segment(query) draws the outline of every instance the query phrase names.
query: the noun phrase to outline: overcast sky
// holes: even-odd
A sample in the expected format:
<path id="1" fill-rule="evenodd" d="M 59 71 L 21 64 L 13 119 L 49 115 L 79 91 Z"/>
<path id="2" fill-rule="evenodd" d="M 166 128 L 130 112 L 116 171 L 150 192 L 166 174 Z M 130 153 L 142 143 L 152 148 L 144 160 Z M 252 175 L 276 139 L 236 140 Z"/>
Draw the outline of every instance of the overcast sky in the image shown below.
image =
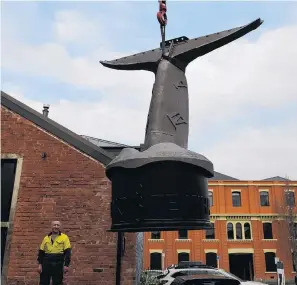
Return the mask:
<path id="1" fill-rule="evenodd" d="M 214 163 L 215 170 L 237 178 L 255 180 L 278 175 L 297 180 L 297 2 L 202 2 L 168 1 L 168 17 L 167 38 L 183 36 L 196 37 L 247 24 L 260 16 L 265 22 L 260 28 L 241 39 L 194 61 L 187 69 L 190 101 L 190 127 L 189 148 L 204 155 Z M 139 145 L 143 140 L 154 75 L 144 71 L 118 71 L 105 68 L 99 64 L 99 60 L 108 60 L 157 47 L 160 41 L 160 31 L 156 17 L 158 1 L 120 2 L 36 2 L 2 2 L 1 75 L 2 84 L 1 89 L 35 109 L 41 112 L 43 103 L 51 104 L 49 116 L 61 124 L 78 133 L 131 145 Z"/>

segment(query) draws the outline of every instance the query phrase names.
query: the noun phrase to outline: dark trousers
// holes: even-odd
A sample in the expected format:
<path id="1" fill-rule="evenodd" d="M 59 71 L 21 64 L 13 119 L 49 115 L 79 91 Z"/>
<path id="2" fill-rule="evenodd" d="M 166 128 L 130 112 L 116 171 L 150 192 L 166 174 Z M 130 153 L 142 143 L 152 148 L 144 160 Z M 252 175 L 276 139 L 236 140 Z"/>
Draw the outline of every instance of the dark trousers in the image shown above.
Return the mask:
<path id="1" fill-rule="evenodd" d="M 63 283 L 63 273 L 64 263 L 62 262 L 44 262 L 42 265 L 42 271 L 40 275 L 40 285 L 49 285 L 50 283 L 51 278 L 52 280 L 52 285 L 62 285 Z"/>

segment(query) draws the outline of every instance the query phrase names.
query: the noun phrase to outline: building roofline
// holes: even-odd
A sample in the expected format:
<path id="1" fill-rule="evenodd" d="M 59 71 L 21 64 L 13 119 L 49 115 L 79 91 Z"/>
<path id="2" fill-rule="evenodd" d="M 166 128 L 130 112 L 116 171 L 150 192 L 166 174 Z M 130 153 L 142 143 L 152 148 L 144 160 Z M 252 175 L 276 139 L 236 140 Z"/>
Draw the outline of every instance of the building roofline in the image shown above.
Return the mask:
<path id="1" fill-rule="evenodd" d="M 120 143 L 119 143 L 112 141 L 107 140 L 93 137 L 92 136 L 84 135 L 80 135 L 84 138 L 89 139 L 87 138 L 102 142 L 110 144 L 110 146 L 104 146 L 104 148 L 129 148 L 140 149 L 140 146 L 133 146 Z"/>
<path id="2" fill-rule="evenodd" d="M 9 95 L 1 90 L 1 105 L 33 123 L 48 132 L 60 139 L 69 144 L 78 150 L 100 162 L 106 166 L 113 158 L 108 152 L 83 138 L 79 135 L 73 132 L 33 109 Z"/>

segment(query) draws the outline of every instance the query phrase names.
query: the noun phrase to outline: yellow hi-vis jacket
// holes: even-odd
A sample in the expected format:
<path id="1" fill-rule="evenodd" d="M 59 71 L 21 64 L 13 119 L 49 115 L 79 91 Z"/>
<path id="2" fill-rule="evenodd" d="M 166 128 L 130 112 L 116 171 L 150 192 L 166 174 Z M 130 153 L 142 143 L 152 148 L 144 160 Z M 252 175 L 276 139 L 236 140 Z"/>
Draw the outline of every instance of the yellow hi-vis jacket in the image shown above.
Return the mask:
<path id="1" fill-rule="evenodd" d="M 55 240 L 53 242 L 51 238 L 52 233 L 50 233 L 46 236 L 44 238 L 41 244 L 39 249 L 38 260 L 39 264 L 42 264 L 44 260 L 53 261 L 60 261 L 64 260 L 65 262 L 65 266 L 69 266 L 70 262 L 71 250 L 71 246 L 69 238 L 66 234 L 59 232 L 59 233 Z"/>

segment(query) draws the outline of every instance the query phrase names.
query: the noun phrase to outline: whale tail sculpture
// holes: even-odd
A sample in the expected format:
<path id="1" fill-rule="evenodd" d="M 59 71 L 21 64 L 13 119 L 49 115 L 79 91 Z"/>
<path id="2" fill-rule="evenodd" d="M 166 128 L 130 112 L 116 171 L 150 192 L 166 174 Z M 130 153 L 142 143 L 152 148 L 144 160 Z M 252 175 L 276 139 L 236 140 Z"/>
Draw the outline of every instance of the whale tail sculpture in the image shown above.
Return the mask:
<path id="1" fill-rule="evenodd" d="M 144 145 L 141 152 L 128 148 L 123 150 L 106 168 L 106 173 L 112 182 L 112 197 L 111 208 L 112 224 L 111 231 L 131 231 L 138 232 L 158 230 L 197 229 L 204 229 L 210 227 L 207 178 L 213 177 L 213 165 L 208 159 L 201 155 L 188 150 L 189 116 L 188 89 L 185 71 L 188 64 L 194 60 L 237 39 L 258 28 L 262 23 L 262 19 L 257 19 L 248 25 L 189 40 L 186 36 L 166 41 L 164 51 L 159 48 L 110 61 L 99 61 L 106 67 L 121 70 L 147 70 L 155 73 L 155 79 L 147 122 Z"/>

